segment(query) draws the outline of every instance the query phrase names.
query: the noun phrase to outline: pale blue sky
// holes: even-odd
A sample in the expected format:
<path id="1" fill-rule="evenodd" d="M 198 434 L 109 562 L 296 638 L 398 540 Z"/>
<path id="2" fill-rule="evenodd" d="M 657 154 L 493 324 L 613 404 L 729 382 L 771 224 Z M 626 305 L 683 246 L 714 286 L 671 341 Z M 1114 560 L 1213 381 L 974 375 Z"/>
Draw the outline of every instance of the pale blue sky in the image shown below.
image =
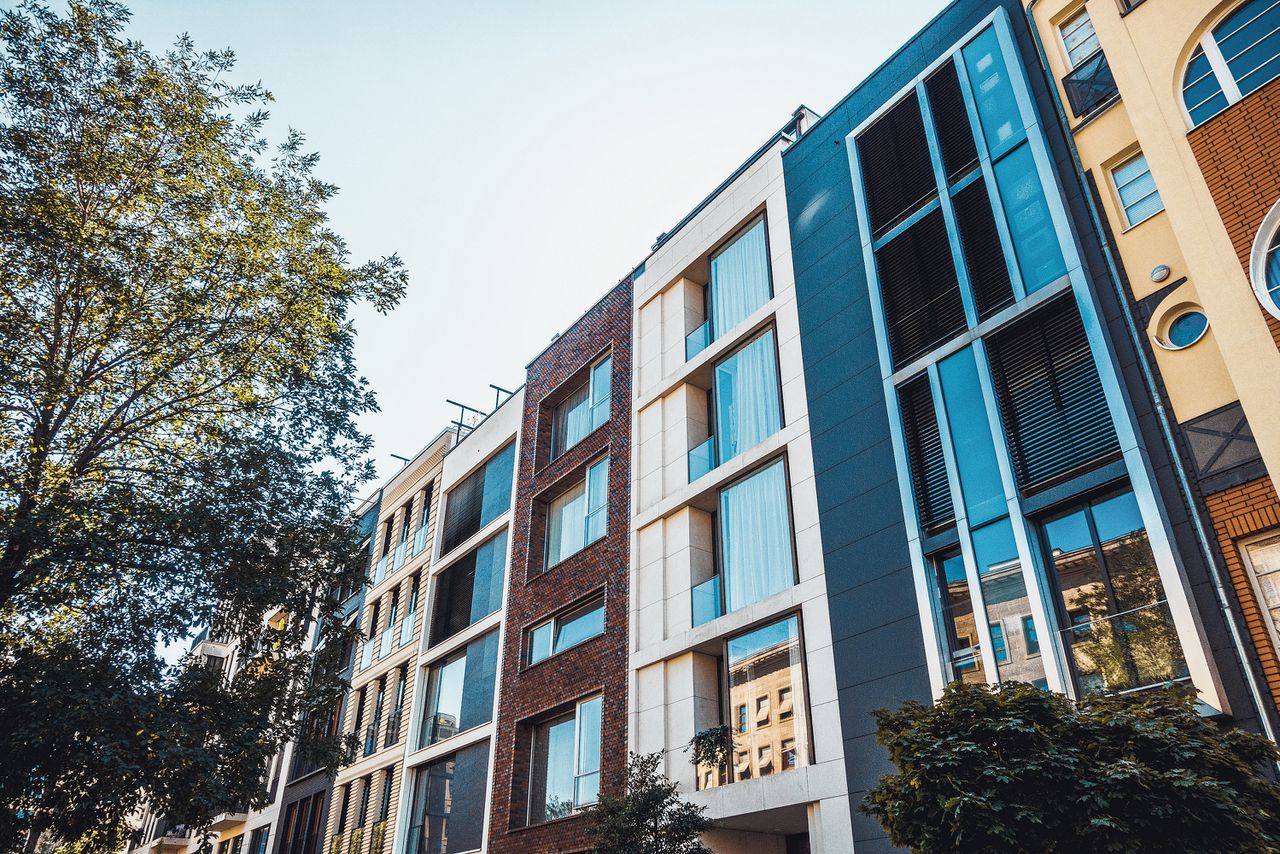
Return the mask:
<path id="1" fill-rule="evenodd" d="M 130 34 L 157 50 L 185 31 L 202 47 L 233 47 L 239 58 L 237 80 L 261 80 L 274 92 L 273 133 L 294 125 L 322 155 L 319 174 L 343 189 L 330 208 L 335 229 L 347 238 L 355 260 L 397 251 L 411 270 L 410 293 L 392 315 L 359 314 L 358 365 L 380 396 L 381 411 L 362 421 L 375 438 L 380 477 L 399 470 L 390 453 L 412 456 L 455 414 L 446 397 L 487 409 L 494 400 L 488 382 L 512 388 L 522 383 L 526 363 L 647 254 L 654 237 L 669 228 L 781 125 L 800 102 L 823 113 L 946 4 L 941 0 L 761 2 L 561 0 L 475 0 L 471 2 L 223 0 L 134 0 Z"/>

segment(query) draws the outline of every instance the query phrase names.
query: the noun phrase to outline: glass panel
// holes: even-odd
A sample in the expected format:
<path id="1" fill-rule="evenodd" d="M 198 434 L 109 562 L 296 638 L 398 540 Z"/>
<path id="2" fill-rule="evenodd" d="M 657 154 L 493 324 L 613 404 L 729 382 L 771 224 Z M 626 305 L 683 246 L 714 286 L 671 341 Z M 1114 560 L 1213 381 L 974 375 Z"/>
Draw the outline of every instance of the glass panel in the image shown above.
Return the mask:
<path id="1" fill-rule="evenodd" d="M 509 509 L 511 497 L 514 460 L 515 456 L 515 445 L 511 442 L 485 465 L 484 492 L 480 517 L 480 528 L 484 527 Z"/>
<path id="2" fill-rule="evenodd" d="M 574 810 L 575 764 L 574 746 L 576 730 L 575 716 L 570 714 L 541 726 L 535 730 L 530 785 L 530 809 L 529 824 L 535 824 L 567 816 Z"/>
<path id="3" fill-rule="evenodd" d="M 1032 655 L 1024 630 L 1023 618 L 1031 612 L 1030 602 L 1009 518 L 1005 518 L 971 533 L 987 620 L 990 625 L 1000 628 L 998 639 L 993 628 L 992 642 L 997 664 L 997 676 L 1002 681 L 1020 681 L 1047 688 L 1042 658 Z"/>
<path id="4" fill-rule="evenodd" d="M 488 742 L 486 741 L 416 770 L 406 854 L 456 854 L 479 849 L 482 844 L 482 834 L 486 797 L 486 778 L 488 767 Z"/>
<path id="5" fill-rule="evenodd" d="M 1060 26 L 1061 35 L 1072 67 L 1079 65 L 1081 61 L 1099 49 L 1099 42 L 1090 17 L 1087 11 L 1082 10 Z"/>
<path id="6" fill-rule="evenodd" d="M 552 653 L 558 653 L 576 644 L 603 633 L 604 627 L 604 601 L 600 600 L 555 621 L 556 627 Z"/>
<path id="7" fill-rule="evenodd" d="M 578 705 L 578 735 L 577 768 L 574 799 L 575 806 L 579 807 L 596 802 L 598 798 L 601 749 L 601 727 L 602 697 L 596 697 Z"/>
<path id="8" fill-rule="evenodd" d="M 451 737 L 459 732 L 462 706 L 463 684 L 466 673 L 466 651 L 454 655 L 440 664 L 431 668 L 428 680 L 428 700 L 420 734 L 419 749 Z"/>
<path id="9" fill-rule="evenodd" d="M 505 575 L 507 532 L 504 530 L 444 570 L 438 577 L 435 606 L 433 610 L 430 642 L 432 646 L 497 610 L 501 606 Z"/>
<path id="10" fill-rule="evenodd" d="M 970 684 L 981 684 L 987 681 L 983 663 L 980 653 L 980 639 L 977 632 L 973 606 L 962 556 L 959 550 L 934 560 L 942 609 L 943 625 L 953 678 Z"/>
<path id="11" fill-rule="evenodd" d="M 1273 631 L 1280 631 L 1280 535 L 1246 546 L 1245 551 L 1249 565 L 1254 575 L 1261 602 L 1267 613 Z"/>
<path id="12" fill-rule="evenodd" d="M 987 28 L 962 50 L 981 125 L 990 155 L 993 160 L 1012 148 L 1026 136 L 1015 96 L 1004 61 L 995 28 Z"/>
<path id="13" fill-rule="evenodd" d="M 607 357 L 592 368 L 591 375 L 591 429 L 596 429 L 608 420 L 610 412 L 612 362 L 611 357 Z"/>
<path id="14" fill-rule="evenodd" d="M 600 539 L 605 535 L 607 527 L 608 473 L 609 458 L 605 457 L 588 468 L 586 478 L 587 502 L 586 506 L 587 514 L 585 536 L 585 544 L 590 544 Z"/>
<path id="15" fill-rule="evenodd" d="M 581 549 L 585 541 L 586 493 L 585 482 L 576 485 L 567 492 L 552 501 L 548 509 L 547 530 L 547 551 L 546 564 L 548 569 Z"/>
<path id="16" fill-rule="evenodd" d="M 1254 0 L 1243 5 L 1214 29 L 1213 35 L 1242 94 L 1247 95 L 1256 90 L 1280 73 L 1280 62 L 1274 61 L 1280 53 L 1280 4 L 1273 0 Z"/>
<path id="17" fill-rule="evenodd" d="M 1044 530 L 1061 596 L 1065 626 L 1062 631 L 1082 690 L 1128 690 L 1186 677 L 1188 673 L 1164 597 L 1162 585 L 1133 492 L 1127 492 L 1083 508 L 1045 524 Z"/>
<path id="18" fill-rule="evenodd" d="M 479 470 L 470 475 L 447 494 L 441 553 L 445 555 L 483 528 L 508 509 L 510 504 L 515 448 L 514 442 L 504 447 Z"/>
<path id="19" fill-rule="evenodd" d="M 1030 294 L 1066 274 L 1066 264 L 1050 214 L 1030 146 L 1026 144 L 995 164 L 994 169 L 997 183 L 1026 291 Z"/>
<path id="20" fill-rule="evenodd" d="M 1226 107 L 1228 103 L 1220 82 L 1213 72 L 1202 47 L 1197 47 L 1189 60 L 1183 83 L 1183 98 L 1193 125 L 1197 125 Z"/>
<path id="21" fill-rule="evenodd" d="M 554 621 L 549 621 L 529 631 L 529 663 L 535 663 L 545 659 L 552 654 L 552 644 L 554 632 Z"/>
<path id="22" fill-rule="evenodd" d="M 553 457 L 558 456 L 581 441 L 592 429 L 592 420 L 589 396 L 590 392 L 589 385 L 584 385 L 573 393 L 556 409 L 553 422 Z"/>
<path id="23" fill-rule="evenodd" d="M 718 617 L 723 614 L 721 593 L 720 576 L 716 575 L 694 587 L 692 593 L 692 625 L 696 627 Z"/>
<path id="24" fill-rule="evenodd" d="M 784 769 L 773 757 L 783 755 L 784 741 L 795 754 L 795 766 L 808 763 L 807 728 L 807 703 L 805 699 L 801 666 L 802 662 L 798 619 L 793 616 L 727 641 L 730 708 L 746 707 L 748 711 L 746 730 L 739 725 L 732 734 L 732 773 L 735 781 L 771 774 Z"/>
<path id="25" fill-rule="evenodd" d="M 706 321 L 687 334 L 685 341 L 685 347 L 686 361 L 691 360 L 711 344 L 711 332 L 710 321 Z"/>
<path id="26" fill-rule="evenodd" d="M 721 462 L 728 461 L 777 432 L 782 426 L 779 384 L 774 331 L 770 328 L 714 368 L 715 431 Z"/>
<path id="27" fill-rule="evenodd" d="M 1007 503 L 997 461 L 992 429 L 988 420 L 973 350 L 967 348 L 940 362 L 939 376 L 964 503 L 970 524 L 977 525 L 1007 513 Z"/>
<path id="28" fill-rule="evenodd" d="M 1113 179 L 1126 214 L 1126 221 L 1130 226 L 1135 225 L 1164 209 L 1163 205 L 1144 155 L 1139 155 L 1113 171 Z"/>
<path id="29" fill-rule="evenodd" d="M 726 588 L 728 610 L 732 611 L 785 589 L 795 583 L 795 573 L 785 467 L 781 459 L 724 490 L 720 494 L 720 544 Z"/>
<path id="30" fill-rule="evenodd" d="M 712 331 L 715 338 L 725 334 L 771 298 L 771 283 L 764 220 L 760 219 L 729 246 L 711 259 L 710 270 L 710 294 Z"/>
<path id="31" fill-rule="evenodd" d="M 717 466 L 716 455 L 715 437 L 711 436 L 689 452 L 687 461 L 688 467 L 688 477 L 690 484 L 711 471 Z"/>

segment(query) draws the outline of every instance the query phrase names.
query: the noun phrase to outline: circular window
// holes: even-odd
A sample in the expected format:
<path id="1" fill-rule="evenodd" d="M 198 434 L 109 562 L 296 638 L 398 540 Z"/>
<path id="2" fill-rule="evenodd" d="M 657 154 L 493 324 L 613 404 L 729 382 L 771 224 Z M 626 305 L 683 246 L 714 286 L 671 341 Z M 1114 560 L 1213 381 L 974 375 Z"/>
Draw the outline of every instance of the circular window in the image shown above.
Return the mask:
<path id="1" fill-rule="evenodd" d="M 1253 287 L 1259 301 L 1265 310 L 1274 317 L 1280 320 L 1280 201 L 1266 215 L 1261 224 L 1252 248 L 1250 270 Z"/>
<path id="2" fill-rule="evenodd" d="M 1208 326 L 1207 317 L 1200 311 L 1192 310 L 1178 315 L 1169 325 L 1165 336 L 1165 345 L 1170 349 L 1183 349 L 1196 343 L 1206 333 Z"/>

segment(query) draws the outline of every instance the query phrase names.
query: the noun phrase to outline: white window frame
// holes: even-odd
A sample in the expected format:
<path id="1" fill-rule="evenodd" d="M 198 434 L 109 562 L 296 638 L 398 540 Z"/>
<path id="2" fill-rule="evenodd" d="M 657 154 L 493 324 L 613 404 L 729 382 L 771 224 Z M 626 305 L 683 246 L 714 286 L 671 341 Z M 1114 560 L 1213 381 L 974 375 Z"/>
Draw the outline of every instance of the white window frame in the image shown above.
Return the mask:
<path id="1" fill-rule="evenodd" d="M 1090 58 L 1101 49 L 1100 41 L 1087 8 L 1082 5 L 1055 27 L 1067 66 L 1072 71 L 1080 67 L 1084 61 Z M 1088 18 L 1089 26 L 1094 32 L 1094 40 L 1098 42 L 1097 47 L 1084 56 L 1078 62 L 1072 59 L 1070 48 L 1067 43 L 1065 30 L 1068 26 L 1082 17 Z"/>
<path id="2" fill-rule="evenodd" d="M 574 556 L 596 542 L 605 538 L 608 532 L 608 466 L 610 457 L 606 455 L 595 460 L 587 466 L 583 480 L 552 500 L 548 505 L 547 522 L 544 534 L 544 571 L 560 564 Z M 584 503 L 583 528 L 583 542 L 576 545 L 573 550 L 565 553 L 553 561 L 550 553 L 551 541 L 550 535 L 552 519 L 550 508 L 563 498 L 581 487 Z M 591 510 L 591 474 L 601 465 L 605 466 L 605 494 L 603 502 L 595 511 Z M 591 526 L 593 515 L 604 513 L 604 523 L 597 537 L 592 538 Z"/>
<path id="3" fill-rule="evenodd" d="M 550 618 L 537 623 L 526 631 L 527 644 L 526 667 L 552 658 L 603 634 L 603 614 L 605 607 L 605 596 L 601 594 Z M 556 642 L 563 624 L 570 619 L 582 616 L 598 608 L 602 613 L 602 628 L 600 632 L 584 638 L 560 650 L 556 650 Z M 534 634 L 540 629 L 551 625 L 550 645 L 548 653 L 540 658 L 534 658 L 535 650 L 533 643 Z"/>
<path id="4" fill-rule="evenodd" d="M 1280 321 L 1280 297 L 1271 295 L 1266 278 L 1266 265 L 1268 249 L 1277 232 L 1280 231 L 1280 201 L 1277 201 L 1263 218 L 1251 249 L 1250 266 L 1250 278 L 1255 295 L 1265 311 L 1271 316 Z"/>
<path id="5" fill-rule="evenodd" d="M 560 447 L 559 425 L 564 402 L 553 408 L 552 417 L 551 459 L 556 459 L 579 444 L 608 421 L 611 415 L 612 379 L 612 350 L 592 361 L 588 368 L 587 395 L 582 405 L 588 410 L 591 427 L 572 444 Z M 596 381 L 598 368 L 606 362 L 610 362 L 609 373 L 609 394 L 599 398 L 600 387 Z M 580 385 L 574 388 L 569 397 L 580 391 L 584 387 Z M 602 409 L 603 415 L 598 414 Z"/>
<path id="6" fill-rule="evenodd" d="M 1124 225 L 1124 231 L 1128 231 L 1153 218 L 1165 210 L 1163 199 L 1160 195 L 1149 163 L 1144 152 L 1140 150 L 1107 169 L 1111 183 Z M 1141 219 L 1133 220 L 1130 215 L 1129 208 L 1125 203 L 1121 192 L 1122 186 L 1126 186 L 1140 179 L 1141 175 L 1131 179 L 1123 185 L 1119 183 L 1116 173 L 1120 170 L 1135 163 L 1138 159 L 1142 160 L 1146 167 L 1145 174 L 1151 177 L 1153 188 L 1152 192 L 1138 200 L 1135 205 L 1148 199 L 1153 195 L 1160 199 L 1160 208 L 1152 212 Z"/>
<path id="7" fill-rule="evenodd" d="M 1271 616 L 1261 592 L 1260 585 L 1254 565 L 1248 553 L 1248 547 L 1254 545 L 1280 539 L 1280 529 L 1272 529 L 1260 534 L 1243 538 L 1235 543 L 1242 561 L 1245 566 L 1251 587 L 1257 600 L 1259 610 L 1264 613 L 1264 617 L 1273 645 L 1280 650 L 1280 626 L 1276 625 Z"/>
<path id="8" fill-rule="evenodd" d="M 572 714 L 574 726 L 573 759 L 573 814 L 598 802 L 598 786 L 596 799 L 590 802 L 578 803 L 577 799 L 579 778 L 591 774 L 600 774 L 603 763 L 601 757 L 597 757 L 598 770 L 584 774 L 582 770 L 582 710 L 584 706 L 594 701 L 600 700 L 601 730 L 601 737 L 603 741 L 603 694 L 596 694 L 575 702 Z M 570 717 L 568 713 L 563 715 L 558 715 L 541 722 L 534 727 L 535 734 L 529 755 L 531 775 L 538 772 L 546 773 L 550 766 L 549 755 L 540 770 L 536 762 L 537 742 L 537 731 Z M 533 786 L 529 785 L 528 802 L 526 808 L 526 822 L 528 826 L 537 826 L 557 820 L 546 818 L 536 823 L 530 821 L 533 811 Z"/>

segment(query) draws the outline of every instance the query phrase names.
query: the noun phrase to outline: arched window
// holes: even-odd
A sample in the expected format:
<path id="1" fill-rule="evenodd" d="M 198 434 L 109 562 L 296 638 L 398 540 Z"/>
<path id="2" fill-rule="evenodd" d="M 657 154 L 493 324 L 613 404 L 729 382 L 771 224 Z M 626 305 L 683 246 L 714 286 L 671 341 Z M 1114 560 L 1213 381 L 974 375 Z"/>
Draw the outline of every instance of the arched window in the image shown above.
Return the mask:
<path id="1" fill-rule="evenodd" d="M 1253 286 L 1258 299 L 1269 314 L 1280 320 L 1280 202 L 1276 202 L 1263 220 L 1253 245 L 1250 271 Z"/>
<path id="2" fill-rule="evenodd" d="M 1225 17 L 1202 38 L 1189 59 L 1182 87 L 1185 106 L 1193 128 L 1280 75 L 1280 0 L 1248 0 Z"/>

